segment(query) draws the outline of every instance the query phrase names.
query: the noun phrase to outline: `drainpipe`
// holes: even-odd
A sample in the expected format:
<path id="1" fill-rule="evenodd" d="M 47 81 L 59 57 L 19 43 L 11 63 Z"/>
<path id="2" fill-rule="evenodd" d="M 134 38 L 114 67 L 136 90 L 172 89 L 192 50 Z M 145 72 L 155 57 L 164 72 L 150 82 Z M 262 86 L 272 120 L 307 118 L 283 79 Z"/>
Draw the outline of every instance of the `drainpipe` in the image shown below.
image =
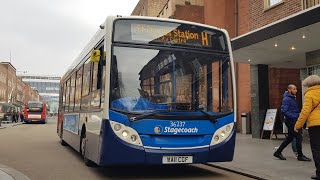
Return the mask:
<path id="1" fill-rule="evenodd" d="M 238 0 L 235 0 L 235 10 L 234 15 L 235 13 L 235 37 L 239 36 L 238 35 Z"/>

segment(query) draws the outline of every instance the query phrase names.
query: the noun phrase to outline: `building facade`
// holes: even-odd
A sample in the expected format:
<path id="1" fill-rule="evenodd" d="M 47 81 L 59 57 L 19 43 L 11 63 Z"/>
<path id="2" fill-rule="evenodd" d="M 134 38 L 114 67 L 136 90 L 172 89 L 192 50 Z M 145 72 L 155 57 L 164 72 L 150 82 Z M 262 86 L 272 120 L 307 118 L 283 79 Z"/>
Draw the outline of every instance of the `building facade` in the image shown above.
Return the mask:
<path id="1" fill-rule="evenodd" d="M 31 88 L 38 91 L 40 95 L 47 104 L 49 105 L 50 109 L 50 113 L 57 114 L 58 110 L 59 94 L 60 85 L 60 80 L 61 78 L 57 76 L 45 76 L 35 75 L 21 74 L 20 77 L 24 83 L 25 83 L 29 84 Z"/>
<path id="2" fill-rule="evenodd" d="M 252 137 L 259 138 L 261 133 L 265 114 L 268 109 L 280 109 L 282 96 L 288 84 L 296 84 L 299 90 L 297 96 L 297 100 L 300 106 L 302 106 L 303 94 L 304 90 L 301 84 L 301 80 L 311 74 L 320 74 L 320 49 L 318 33 L 320 29 L 320 9 L 319 0 L 205 0 L 166 0 L 154 5 L 158 1 L 152 0 L 140 0 L 132 14 L 168 18 L 172 18 L 202 23 L 226 29 L 232 39 L 232 45 L 235 62 L 235 69 L 237 81 L 238 123 L 238 131 L 242 131 L 240 114 L 244 112 L 251 112 L 251 119 Z"/>
<path id="3" fill-rule="evenodd" d="M 251 111 L 252 117 L 252 131 L 253 137 L 259 137 L 261 132 L 265 113 L 267 108 L 279 109 L 281 105 L 282 95 L 287 88 L 288 84 L 295 84 L 298 88 L 297 100 L 300 107 L 302 107 L 304 89 L 301 85 L 301 81 L 311 74 L 319 74 L 318 70 L 319 60 L 319 53 L 320 46 L 317 42 L 320 40 L 317 35 L 320 25 L 320 19 L 319 15 L 320 9 L 318 0 L 266 0 L 262 1 L 254 0 L 249 3 L 248 13 L 249 31 L 241 36 L 232 39 L 232 43 L 235 59 L 239 62 L 250 64 Z"/>
<path id="4" fill-rule="evenodd" d="M 41 100 L 41 98 L 36 90 L 33 90 L 29 85 L 22 82 L 21 78 L 16 75 L 16 70 L 14 66 L 11 63 L 7 62 L 0 62 L 0 103 L 10 103 L 14 104 L 18 106 L 23 106 L 24 103 L 28 101 L 32 101 Z"/>

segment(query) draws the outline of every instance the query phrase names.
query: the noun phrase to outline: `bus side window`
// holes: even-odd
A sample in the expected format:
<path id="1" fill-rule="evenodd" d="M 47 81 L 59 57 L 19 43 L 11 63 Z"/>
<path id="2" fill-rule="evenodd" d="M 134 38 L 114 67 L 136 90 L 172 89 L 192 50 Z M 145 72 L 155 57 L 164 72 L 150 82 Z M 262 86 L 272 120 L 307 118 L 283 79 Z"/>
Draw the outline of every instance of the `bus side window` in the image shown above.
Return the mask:
<path id="1" fill-rule="evenodd" d="M 92 87 L 92 92 L 98 89 L 98 76 L 99 62 L 95 62 L 93 63 L 92 64 L 92 85 L 91 83 Z"/>
<path id="2" fill-rule="evenodd" d="M 88 95 L 89 95 L 90 91 L 90 87 L 91 71 L 91 64 L 89 60 L 88 59 L 84 65 L 83 70 L 82 91 L 81 106 L 81 110 L 87 110 L 90 105 L 90 99 Z"/>
<path id="3" fill-rule="evenodd" d="M 91 107 L 96 107 L 96 108 L 100 107 L 101 101 L 101 96 L 102 90 L 101 92 L 102 86 L 102 78 L 104 67 L 103 69 L 104 61 L 104 53 L 102 53 L 102 54 L 100 57 L 100 61 L 98 62 L 92 62 L 92 81 L 91 85 L 92 89 L 91 98 Z M 103 49 L 104 49 L 102 45 L 99 49 L 101 51 L 99 52 L 104 52 Z"/>
<path id="4" fill-rule="evenodd" d="M 85 96 L 89 95 L 90 83 L 91 66 L 91 65 L 87 59 L 87 61 L 84 65 L 83 76 L 83 84 L 82 97 Z"/>
<path id="5" fill-rule="evenodd" d="M 106 54 L 104 50 L 104 46 L 101 46 L 100 49 L 101 52 L 103 52 L 101 58 L 100 63 L 99 61 L 98 76 L 98 83 L 97 81 L 98 85 L 97 84 L 98 88 L 99 89 L 101 90 L 101 96 L 100 98 L 101 104 L 102 107 L 104 103 L 105 94 L 104 96 L 105 92 L 105 77 L 106 75 L 105 70 L 106 66 L 105 68 L 106 62 Z"/>
<path id="6" fill-rule="evenodd" d="M 70 88 L 71 82 L 70 84 L 70 79 L 68 79 L 66 86 L 67 86 L 66 89 L 66 98 L 65 111 L 69 111 L 69 107 L 70 97 Z"/>
<path id="7" fill-rule="evenodd" d="M 102 53 L 102 55 L 100 57 L 100 61 L 98 62 L 94 62 L 92 66 L 93 77 L 92 78 L 92 91 L 96 90 L 101 89 L 102 83 L 103 67 L 105 63 L 104 53 Z M 99 49 L 101 51 L 99 52 L 104 52 L 104 49 L 102 45 Z"/>
<path id="8" fill-rule="evenodd" d="M 119 75 L 117 64 L 117 56 L 116 58 L 115 54 L 111 60 L 110 78 L 110 84 L 111 98 L 110 96 L 111 101 L 120 98 L 120 91 L 119 80 L 118 73 Z"/>
<path id="9" fill-rule="evenodd" d="M 63 83 L 63 85 L 61 85 L 61 90 L 60 88 L 61 93 L 60 93 L 62 97 L 62 107 L 61 107 L 63 111 L 65 110 L 66 96 L 66 83 Z"/>
<path id="10" fill-rule="evenodd" d="M 83 67 L 81 66 L 79 70 L 77 72 L 76 79 L 76 83 L 75 98 L 75 111 L 79 111 L 80 110 L 81 98 L 82 85 L 82 81 Z"/>
<path id="11" fill-rule="evenodd" d="M 75 73 L 71 76 L 70 80 L 71 78 L 70 89 L 70 99 L 69 112 L 73 112 L 74 110 L 75 98 L 76 78 L 76 73 Z"/>

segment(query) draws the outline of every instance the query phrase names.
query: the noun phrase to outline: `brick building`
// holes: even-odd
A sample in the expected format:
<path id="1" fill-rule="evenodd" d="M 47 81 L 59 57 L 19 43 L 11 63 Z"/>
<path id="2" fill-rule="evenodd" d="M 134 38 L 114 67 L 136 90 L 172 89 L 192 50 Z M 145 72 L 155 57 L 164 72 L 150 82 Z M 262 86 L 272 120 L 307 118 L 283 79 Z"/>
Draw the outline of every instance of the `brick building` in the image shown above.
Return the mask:
<path id="1" fill-rule="evenodd" d="M 320 49 L 318 33 L 320 29 L 320 8 L 318 0 L 251 0 L 247 10 L 241 9 L 248 12 L 248 32 L 232 39 L 233 54 L 237 62 L 250 64 L 250 84 L 252 124 L 253 137 L 259 137 L 261 132 L 265 113 L 268 108 L 279 109 L 281 105 L 282 95 L 288 84 L 296 84 L 299 90 L 297 97 L 298 102 L 301 108 L 304 90 L 301 86 L 301 81 L 309 75 L 314 74 L 320 75 L 319 69 L 320 59 L 319 49 Z M 239 8 L 244 1 L 239 0 Z"/>
<path id="2" fill-rule="evenodd" d="M 7 91 L 7 72 L 6 68 L 2 65 L 0 63 L 0 102 L 7 102 L 7 93 L 6 95 Z"/>
<path id="3" fill-rule="evenodd" d="M 18 105 L 22 105 L 26 102 L 28 101 L 39 100 L 41 99 L 38 92 L 34 90 L 28 85 L 23 82 L 21 78 L 16 75 L 16 70 L 12 64 L 8 62 L 1 62 L 0 65 L 0 103 L 12 103 Z"/>
<path id="4" fill-rule="evenodd" d="M 320 23 L 319 10 L 320 12 L 319 0 L 205 0 L 167 0 L 163 1 L 147 0 L 140 0 L 132 14 L 133 15 L 139 15 L 179 19 L 202 23 L 227 29 L 232 40 L 232 46 L 234 53 L 236 75 L 237 81 L 238 123 L 241 123 L 240 113 L 245 112 L 251 112 L 252 135 L 256 138 L 260 137 L 265 114 L 268 108 L 274 108 L 279 109 L 281 105 L 282 96 L 288 84 L 292 83 L 297 85 L 299 92 L 297 97 L 300 107 L 302 103 L 302 94 L 304 90 L 301 86 L 301 80 L 311 74 L 320 74 L 320 49 L 318 33 L 320 29 Z M 241 126 L 238 124 L 238 131 L 241 131 Z"/>

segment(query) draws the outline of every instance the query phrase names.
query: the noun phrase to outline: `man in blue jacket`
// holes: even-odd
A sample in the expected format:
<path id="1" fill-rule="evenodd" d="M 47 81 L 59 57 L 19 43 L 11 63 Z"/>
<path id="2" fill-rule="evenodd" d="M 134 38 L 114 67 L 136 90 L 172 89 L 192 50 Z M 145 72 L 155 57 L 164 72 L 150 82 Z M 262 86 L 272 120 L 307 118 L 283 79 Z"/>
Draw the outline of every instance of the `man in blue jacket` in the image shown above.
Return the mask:
<path id="1" fill-rule="evenodd" d="M 281 111 L 284 116 L 284 120 L 286 125 L 288 128 L 288 135 L 281 145 L 280 146 L 275 152 L 273 155 L 281 160 L 286 160 L 286 159 L 282 154 L 283 149 L 289 144 L 291 143 L 294 138 L 296 138 L 296 144 L 298 155 L 297 159 L 300 161 L 310 161 L 312 160 L 303 155 L 302 150 L 302 134 L 294 131 L 294 126 L 298 118 L 300 113 L 300 109 L 296 101 L 297 88 L 295 85 L 291 84 L 288 87 L 288 91 L 284 93 L 282 102 Z"/>

